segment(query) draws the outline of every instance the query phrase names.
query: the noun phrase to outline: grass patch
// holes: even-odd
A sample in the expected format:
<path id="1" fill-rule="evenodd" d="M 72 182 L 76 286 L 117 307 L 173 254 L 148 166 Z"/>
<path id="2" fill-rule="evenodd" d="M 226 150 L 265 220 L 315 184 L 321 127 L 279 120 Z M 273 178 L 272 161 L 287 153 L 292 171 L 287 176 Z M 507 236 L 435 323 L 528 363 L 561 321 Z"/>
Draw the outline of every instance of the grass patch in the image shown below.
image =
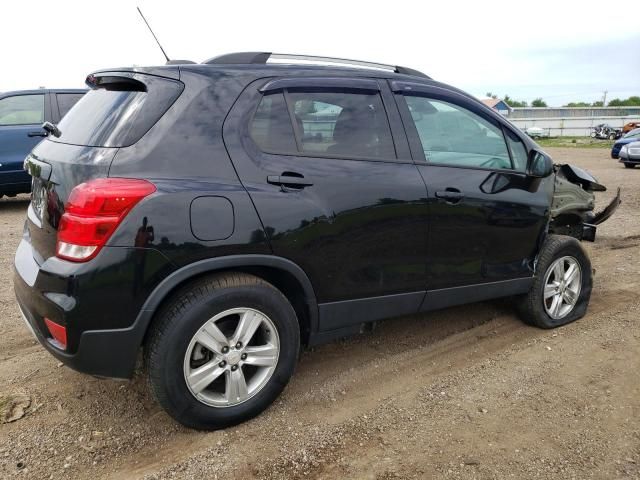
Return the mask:
<path id="1" fill-rule="evenodd" d="M 535 140 L 541 147 L 555 147 L 594 148 L 611 149 L 615 141 L 595 139 L 590 137 L 552 137 L 548 138 L 540 138 Z"/>

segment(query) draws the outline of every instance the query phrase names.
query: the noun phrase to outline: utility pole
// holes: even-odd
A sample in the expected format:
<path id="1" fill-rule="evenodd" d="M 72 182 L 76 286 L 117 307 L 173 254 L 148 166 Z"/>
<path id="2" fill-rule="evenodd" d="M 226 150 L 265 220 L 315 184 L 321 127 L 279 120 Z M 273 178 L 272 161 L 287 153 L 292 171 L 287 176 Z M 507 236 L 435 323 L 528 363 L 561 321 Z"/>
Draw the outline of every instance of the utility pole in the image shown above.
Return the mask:
<path id="1" fill-rule="evenodd" d="M 606 107 L 607 105 L 606 100 L 608 91 L 606 90 L 604 91 L 603 100 L 603 107 Z"/>

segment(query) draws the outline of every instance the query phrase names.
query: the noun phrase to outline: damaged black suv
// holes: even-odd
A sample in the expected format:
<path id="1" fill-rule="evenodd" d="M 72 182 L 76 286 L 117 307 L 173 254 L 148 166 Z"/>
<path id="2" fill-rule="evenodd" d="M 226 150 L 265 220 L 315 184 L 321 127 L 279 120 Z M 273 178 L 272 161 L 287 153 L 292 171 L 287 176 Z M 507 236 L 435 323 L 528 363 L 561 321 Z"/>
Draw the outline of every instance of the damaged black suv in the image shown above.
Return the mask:
<path id="1" fill-rule="evenodd" d="M 596 226 L 611 215 L 619 203 L 619 195 L 605 211 L 594 215 L 594 191 L 605 189 L 587 173 L 571 165 L 556 166 L 536 144 L 504 118 L 465 93 L 412 69 L 364 62 L 258 53 L 224 55 L 200 64 L 185 63 L 146 68 L 120 68 L 96 72 L 86 78 L 90 90 L 24 161 L 34 181 L 23 237 L 15 256 L 15 292 L 24 318 L 41 344 L 55 357 L 74 369 L 101 377 L 131 378 L 140 350 L 157 400 L 175 420 L 193 428 L 212 429 L 233 425 L 260 413 L 280 394 L 293 372 L 301 348 L 359 332 L 366 322 L 500 297 L 515 296 L 525 322 L 550 329 L 584 316 L 592 288 L 592 266 L 578 240 L 594 240 Z"/>

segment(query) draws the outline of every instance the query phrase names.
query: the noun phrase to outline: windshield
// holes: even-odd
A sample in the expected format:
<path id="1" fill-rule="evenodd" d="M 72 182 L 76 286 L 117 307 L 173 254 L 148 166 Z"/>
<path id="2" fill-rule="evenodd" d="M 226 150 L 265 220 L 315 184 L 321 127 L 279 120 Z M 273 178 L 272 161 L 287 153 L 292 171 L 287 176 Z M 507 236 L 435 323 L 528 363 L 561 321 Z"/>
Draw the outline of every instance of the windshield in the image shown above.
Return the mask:
<path id="1" fill-rule="evenodd" d="M 49 137 L 51 141 L 77 145 L 101 147 L 122 147 L 129 146 L 138 141 L 162 116 L 183 90 L 183 84 L 173 80 L 145 75 L 136 74 L 125 77 L 96 77 L 96 84 L 64 117 L 58 125 L 61 134 L 59 138 Z"/>
<path id="2" fill-rule="evenodd" d="M 640 138 L 640 128 L 632 130 L 625 135 L 624 138 L 636 138 L 636 137 Z"/>

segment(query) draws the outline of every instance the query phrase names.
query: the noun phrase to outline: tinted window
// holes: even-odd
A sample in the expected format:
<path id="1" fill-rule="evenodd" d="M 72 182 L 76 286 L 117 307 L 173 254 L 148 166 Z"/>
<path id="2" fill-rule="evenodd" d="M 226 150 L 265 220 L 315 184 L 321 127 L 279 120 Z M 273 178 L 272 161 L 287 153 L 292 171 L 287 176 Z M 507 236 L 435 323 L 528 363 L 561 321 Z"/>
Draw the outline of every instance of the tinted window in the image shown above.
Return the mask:
<path id="1" fill-rule="evenodd" d="M 264 151 L 269 152 L 289 153 L 296 154 L 296 149 L 294 133 L 284 97 L 283 93 L 278 93 L 264 96 L 254 116 L 251 127 L 251 136 L 258 146 Z"/>
<path id="2" fill-rule="evenodd" d="M 438 100 L 423 97 L 405 96 L 412 117 L 415 123 L 427 162 L 460 166 L 479 167 L 497 169 L 512 169 L 511 162 L 501 128 L 497 127 L 474 113 L 459 106 Z"/>
<path id="3" fill-rule="evenodd" d="M 44 122 L 44 94 L 35 94 L 33 95 L 24 95 L 8 97 L 0 100 L 0 125 L 40 124 Z"/>
<path id="4" fill-rule="evenodd" d="M 508 141 L 514 165 L 514 169 L 524 172 L 526 170 L 527 160 L 527 152 L 526 148 L 524 144 L 514 133 L 507 129 L 505 129 L 507 141 Z"/>
<path id="5" fill-rule="evenodd" d="M 82 97 L 61 121 L 58 126 L 61 132 L 60 138 L 48 137 L 51 141 L 79 145 L 109 147 L 121 147 L 131 145 L 139 140 L 162 116 L 183 90 L 183 83 L 163 78 L 141 75 L 136 75 L 132 78 L 126 77 L 107 77 L 102 81 L 98 78 L 96 86 Z"/>
<path id="6" fill-rule="evenodd" d="M 85 93 L 64 93 L 62 94 L 56 94 L 60 116 L 63 117 L 80 99 Z"/>
<path id="7" fill-rule="evenodd" d="M 289 96 L 303 152 L 351 157 L 374 158 L 395 158 L 395 151 L 385 110 L 379 94 L 324 92 L 290 92 Z"/>

